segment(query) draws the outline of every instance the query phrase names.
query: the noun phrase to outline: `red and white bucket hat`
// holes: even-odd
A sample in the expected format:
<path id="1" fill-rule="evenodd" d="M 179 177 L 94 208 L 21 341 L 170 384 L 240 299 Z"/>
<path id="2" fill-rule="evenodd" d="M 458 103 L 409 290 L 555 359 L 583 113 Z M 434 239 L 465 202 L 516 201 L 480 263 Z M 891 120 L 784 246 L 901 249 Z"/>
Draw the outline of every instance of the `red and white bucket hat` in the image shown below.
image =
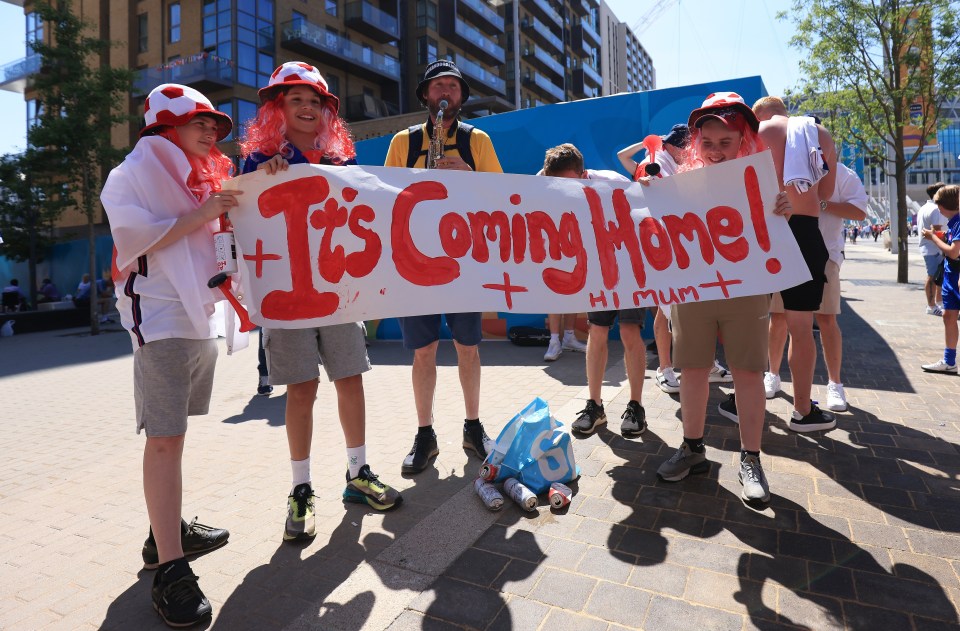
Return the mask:
<path id="1" fill-rule="evenodd" d="M 218 143 L 231 132 L 233 124 L 231 118 L 225 113 L 215 110 L 211 102 L 200 92 L 187 86 L 176 84 L 161 84 L 151 91 L 145 101 L 144 108 L 145 127 L 140 131 L 140 137 L 151 135 L 161 127 L 185 125 L 196 115 L 205 114 L 214 117 L 218 123 Z"/>
<path id="2" fill-rule="evenodd" d="M 708 96 L 700 108 L 693 111 L 690 115 L 688 122 L 690 128 L 700 128 L 707 118 L 715 118 L 728 125 L 727 113 L 733 114 L 735 112 L 742 114 L 755 132 L 759 130 L 759 120 L 751 109 L 740 95 L 734 92 L 716 92 Z"/>
<path id="3" fill-rule="evenodd" d="M 327 83 L 317 68 L 304 62 L 290 61 L 281 65 L 272 73 L 268 85 L 258 91 L 261 103 L 265 103 L 275 98 L 284 87 L 296 85 L 305 85 L 314 88 L 322 98 L 329 100 L 333 107 L 334 112 L 339 112 L 339 99 L 329 91 Z"/>

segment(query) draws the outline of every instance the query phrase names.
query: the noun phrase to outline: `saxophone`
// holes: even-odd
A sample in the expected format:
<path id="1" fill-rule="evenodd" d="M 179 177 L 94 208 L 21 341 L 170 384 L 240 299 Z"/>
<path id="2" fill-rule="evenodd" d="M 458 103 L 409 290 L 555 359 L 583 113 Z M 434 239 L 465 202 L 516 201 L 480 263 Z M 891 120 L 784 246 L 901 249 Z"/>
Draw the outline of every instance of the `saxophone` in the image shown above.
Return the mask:
<path id="1" fill-rule="evenodd" d="M 426 168 L 430 169 L 434 169 L 438 168 L 438 160 L 444 156 L 444 133 L 443 123 L 444 111 L 448 106 L 447 100 L 441 100 L 435 122 L 432 135 L 430 139 L 426 164 Z"/>

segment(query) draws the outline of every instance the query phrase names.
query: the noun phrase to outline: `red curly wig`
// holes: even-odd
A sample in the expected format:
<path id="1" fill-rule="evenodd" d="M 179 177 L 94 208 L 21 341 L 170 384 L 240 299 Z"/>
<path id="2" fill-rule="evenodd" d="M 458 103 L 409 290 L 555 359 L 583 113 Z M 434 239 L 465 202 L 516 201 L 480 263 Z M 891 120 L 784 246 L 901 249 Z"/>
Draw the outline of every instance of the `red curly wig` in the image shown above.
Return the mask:
<path id="1" fill-rule="evenodd" d="M 286 123 L 283 113 L 285 91 L 281 91 L 274 99 L 263 104 L 258 111 L 257 116 L 244 124 L 244 139 L 240 141 L 241 155 L 245 158 L 256 152 L 269 156 L 279 154 L 286 158 L 293 156 L 293 149 L 286 136 Z M 321 121 L 314 142 L 314 148 L 334 163 L 340 163 L 356 157 L 356 152 L 353 141 L 345 123 L 337 114 L 329 100 L 325 100 L 321 113 Z"/>
<path id="2" fill-rule="evenodd" d="M 727 126 L 739 132 L 743 138 L 736 157 L 740 158 L 766 150 L 765 145 L 757 132 L 755 132 L 743 114 L 732 108 L 722 108 L 708 112 L 705 116 L 718 117 L 723 119 Z M 692 134 L 688 145 L 684 161 L 679 167 L 680 172 L 690 171 L 705 166 L 701 151 L 701 127 L 694 126 L 691 130 Z"/>
<path id="3" fill-rule="evenodd" d="M 184 152 L 192 168 L 187 180 L 187 186 L 199 200 L 203 200 L 206 194 L 221 191 L 221 181 L 228 178 L 234 173 L 234 163 L 214 145 L 205 159 L 196 158 Z M 160 129 L 156 134 L 165 138 L 182 150 L 182 146 L 175 128 L 167 126 Z"/>

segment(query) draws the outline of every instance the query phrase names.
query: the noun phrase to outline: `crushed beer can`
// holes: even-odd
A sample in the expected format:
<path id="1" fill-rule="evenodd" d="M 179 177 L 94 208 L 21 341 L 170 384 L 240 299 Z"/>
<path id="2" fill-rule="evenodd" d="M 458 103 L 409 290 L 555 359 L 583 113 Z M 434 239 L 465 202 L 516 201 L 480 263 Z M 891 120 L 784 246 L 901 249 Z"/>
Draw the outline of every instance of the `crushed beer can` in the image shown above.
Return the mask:
<path id="1" fill-rule="evenodd" d="M 548 498 L 552 507 L 556 509 L 561 509 L 569 505 L 572 495 L 572 490 L 565 485 L 558 482 L 551 483 L 548 493 Z"/>
<path id="2" fill-rule="evenodd" d="M 536 495 L 528 488 L 521 483 L 515 478 L 507 478 L 504 482 L 504 490 L 508 495 L 512 499 L 522 508 L 527 511 L 535 511 L 537 507 L 538 501 Z"/>
<path id="3" fill-rule="evenodd" d="M 496 465 L 488 463 L 484 463 L 480 469 L 479 476 L 483 479 L 487 481 L 494 481 L 498 473 L 499 469 Z"/>
<path id="4" fill-rule="evenodd" d="M 495 486 L 482 478 L 477 478 L 474 483 L 474 487 L 477 494 L 481 499 L 487 508 L 491 511 L 499 511 L 503 508 L 504 499 Z"/>

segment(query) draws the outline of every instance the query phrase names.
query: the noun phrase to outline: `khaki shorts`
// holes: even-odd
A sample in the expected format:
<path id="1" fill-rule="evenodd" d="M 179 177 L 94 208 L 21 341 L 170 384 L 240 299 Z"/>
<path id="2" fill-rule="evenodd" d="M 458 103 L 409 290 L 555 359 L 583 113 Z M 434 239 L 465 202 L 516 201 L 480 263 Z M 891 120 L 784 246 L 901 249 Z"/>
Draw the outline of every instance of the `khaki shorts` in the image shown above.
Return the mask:
<path id="1" fill-rule="evenodd" d="M 712 366 L 715 359 L 718 333 L 722 338 L 726 360 L 731 368 L 757 372 L 766 370 L 768 363 L 768 339 L 770 295 L 762 295 L 673 305 L 671 309 L 671 322 L 673 334 L 673 361 L 676 368 L 707 368 Z"/>
<path id="2" fill-rule="evenodd" d="M 208 414 L 212 390 L 214 371 L 218 354 L 216 341 L 212 339 L 201 340 L 169 338 L 149 342 L 134 352 L 134 392 L 138 433 L 144 429 L 148 437 L 164 437 L 185 435 L 187 428 L 187 416 Z"/>
<path id="3" fill-rule="evenodd" d="M 825 270 L 827 282 L 824 287 L 823 296 L 820 306 L 815 313 L 826 315 L 840 315 L 840 265 L 831 260 L 827 264 Z M 779 293 L 774 293 L 770 309 L 770 313 L 784 313 L 783 303 Z"/>
<path id="4" fill-rule="evenodd" d="M 274 385 L 285 385 L 301 383 L 318 378 L 320 374 L 319 367 L 322 364 L 330 381 L 354 376 L 370 370 L 371 366 L 366 350 L 365 327 L 363 321 L 329 326 L 299 329 L 263 329 L 263 343 L 269 374 L 269 384 Z"/>

